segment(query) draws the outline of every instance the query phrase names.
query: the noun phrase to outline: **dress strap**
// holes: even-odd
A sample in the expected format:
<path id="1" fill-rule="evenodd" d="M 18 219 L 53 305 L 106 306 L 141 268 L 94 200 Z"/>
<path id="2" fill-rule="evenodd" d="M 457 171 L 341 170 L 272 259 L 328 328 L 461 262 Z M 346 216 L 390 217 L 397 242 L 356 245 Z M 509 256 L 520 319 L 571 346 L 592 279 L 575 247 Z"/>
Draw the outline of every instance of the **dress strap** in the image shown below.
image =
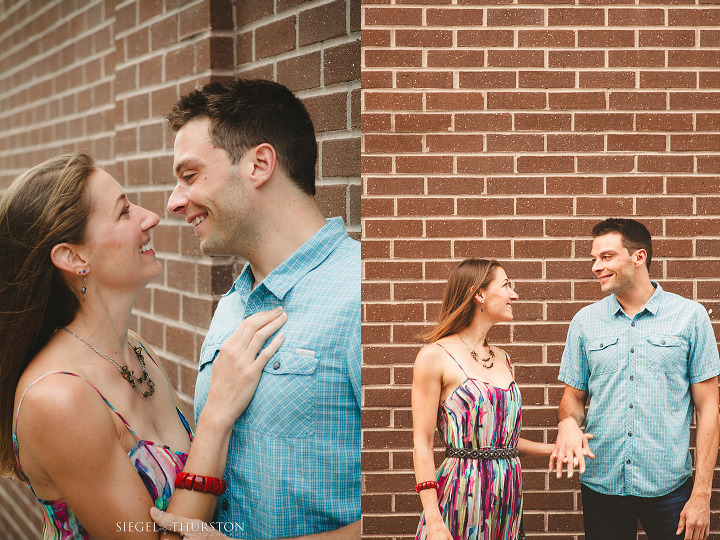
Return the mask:
<path id="1" fill-rule="evenodd" d="M 438 342 L 434 343 L 441 347 L 452 359 L 460 369 L 462 371 L 466 378 L 471 378 L 460 364 L 454 357 L 443 345 Z"/>
<path id="2" fill-rule="evenodd" d="M 505 358 L 508 368 L 510 372 L 514 379 L 514 371 L 512 366 L 509 360 L 509 357 L 505 351 L 503 351 L 505 356 Z"/>
<path id="3" fill-rule="evenodd" d="M 17 438 L 17 423 L 21 406 L 26 393 L 33 385 L 50 375 L 61 374 L 77 377 L 90 385 L 95 390 L 108 406 L 120 419 L 134 437 L 138 440 L 140 439 L 124 418 L 113 406 L 96 387 L 96 386 L 82 376 L 71 372 L 63 371 L 56 371 L 52 372 L 49 372 L 42 375 L 26 387 L 20 399 L 15 417 L 15 424 L 13 428 L 13 439 L 16 444 Z"/>

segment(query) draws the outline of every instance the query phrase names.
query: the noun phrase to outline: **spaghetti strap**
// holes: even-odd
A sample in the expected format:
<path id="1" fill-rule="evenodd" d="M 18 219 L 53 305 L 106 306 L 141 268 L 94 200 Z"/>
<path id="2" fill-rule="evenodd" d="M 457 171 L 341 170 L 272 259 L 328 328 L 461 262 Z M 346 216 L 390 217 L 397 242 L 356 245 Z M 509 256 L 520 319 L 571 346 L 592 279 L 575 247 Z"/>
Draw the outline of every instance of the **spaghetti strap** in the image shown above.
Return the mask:
<path id="1" fill-rule="evenodd" d="M 17 423 L 20 409 L 26 393 L 33 385 L 50 375 L 59 374 L 63 374 L 76 377 L 88 383 L 98 394 L 105 402 L 108 406 L 120 419 L 137 441 L 141 440 L 140 439 L 124 418 L 104 396 L 96 387 L 96 386 L 82 376 L 71 372 L 63 371 L 55 371 L 43 374 L 30 384 L 26 388 L 21 396 L 15 416 L 15 422 L 13 428 L 13 439 L 16 444 L 17 438 Z"/>
<path id="2" fill-rule="evenodd" d="M 508 354 L 504 351 L 502 352 L 504 353 L 507 366 L 514 380 L 514 371 L 512 366 L 509 360 L 509 358 Z"/>
<path id="3" fill-rule="evenodd" d="M 456 359 L 454 357 L 444 346 L 437 342 L 435 344 L 441 347 L 452 359 L 460 369 L 462 371 L 466 378 L 470 379 L 471 378 Z"/>

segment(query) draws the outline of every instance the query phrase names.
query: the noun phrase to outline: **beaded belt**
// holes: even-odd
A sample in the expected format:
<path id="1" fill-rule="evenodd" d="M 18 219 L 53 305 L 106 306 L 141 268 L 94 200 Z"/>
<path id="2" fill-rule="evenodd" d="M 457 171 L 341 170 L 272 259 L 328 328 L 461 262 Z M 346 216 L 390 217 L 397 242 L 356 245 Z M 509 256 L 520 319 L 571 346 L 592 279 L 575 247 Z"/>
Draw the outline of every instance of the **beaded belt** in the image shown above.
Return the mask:
<path id="1" fill-rule="evenodd" d="M 520 456 L 517 448 L 482 448 L 476 449 L 460 448 L 446 447 L 445 453 L 446 457 L 458 457 L 462 459 L 480 459 L 493 460 L 513 458 Z"/>

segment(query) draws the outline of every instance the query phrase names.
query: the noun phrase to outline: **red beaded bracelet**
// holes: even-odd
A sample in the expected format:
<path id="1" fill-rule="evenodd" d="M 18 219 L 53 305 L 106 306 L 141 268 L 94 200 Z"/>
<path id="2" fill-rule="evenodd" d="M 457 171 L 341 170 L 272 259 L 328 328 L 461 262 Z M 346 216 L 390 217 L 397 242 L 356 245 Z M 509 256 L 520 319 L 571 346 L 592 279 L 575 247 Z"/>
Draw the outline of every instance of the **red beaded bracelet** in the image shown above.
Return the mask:
<path id="1" fill-rule="evenodd" d="M 435 481 L 424 481 L 426 482 L 421 482 L 416 485 L 416 492 L 418 493 L 423 490 L 433 488 L 437 491 L 438 487 L 438 483 Z"/>
<path id="2" fill-rule="evenodd" d="M 184 472 L 179 472 L 176 477 L 174 485 L 178 488 L 191 490 L 216 495 L 220 495 L 225 492 L 227 485 L 226 481 L 218 478 L 193 474 Z"/>

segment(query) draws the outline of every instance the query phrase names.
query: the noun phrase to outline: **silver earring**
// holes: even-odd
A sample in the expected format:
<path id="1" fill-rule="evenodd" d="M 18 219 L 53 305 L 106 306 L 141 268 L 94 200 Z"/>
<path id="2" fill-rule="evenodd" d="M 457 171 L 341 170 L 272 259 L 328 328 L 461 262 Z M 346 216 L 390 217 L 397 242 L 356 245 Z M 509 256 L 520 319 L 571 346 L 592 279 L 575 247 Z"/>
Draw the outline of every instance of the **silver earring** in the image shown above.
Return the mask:
<path id="1" fill-rule="evenodd" d="M 86 285 L 87 276 L 84 276 L 83 281 L 83 285 L 81 288 L 81 294 L 85 294 L 87 290 Z M 84 274 L 86 274 L 87 270 L 88 269 L 84 269 L 79 272 L 79 273 Z"/>
<path id="2" fill-rule="evenodd" d="M 484 311 L 483 307 L 484 301 L 479 302 L 481 303 L 481 312 L 485 312 Z"/>

